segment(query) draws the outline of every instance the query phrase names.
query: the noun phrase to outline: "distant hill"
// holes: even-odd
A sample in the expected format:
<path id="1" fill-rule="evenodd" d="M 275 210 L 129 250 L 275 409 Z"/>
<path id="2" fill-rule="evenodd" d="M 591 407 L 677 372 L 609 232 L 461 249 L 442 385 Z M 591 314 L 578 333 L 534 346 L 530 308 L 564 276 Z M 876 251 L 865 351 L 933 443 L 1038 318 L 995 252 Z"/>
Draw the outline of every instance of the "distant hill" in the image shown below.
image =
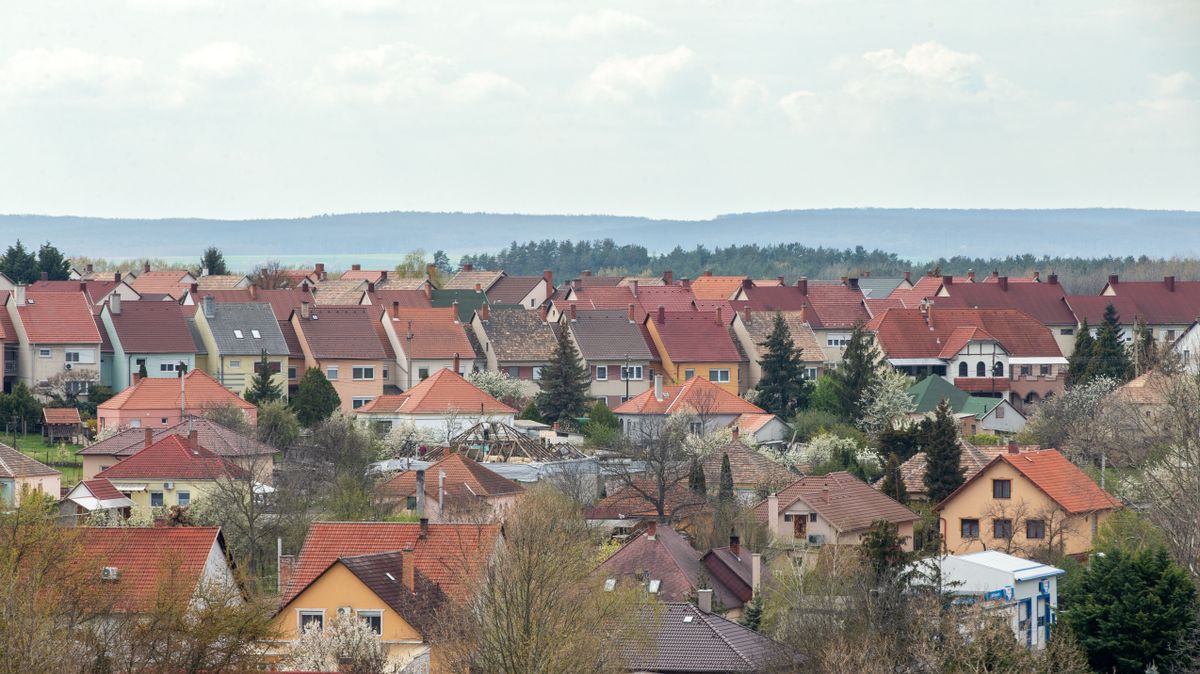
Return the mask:
<path id="1" fill-rule="evenodd" d="M 1200 256 L 1200 212 L 1105 209 L 1014 210 L 902 209 L 867 208 L 781 211 L 731 214 L 695 221 L 597 215 L 550 215 L 396 212 L 335 214 L 289 219 L 227 220 L 177 218 L 133 219 L 0 214 L 0 244 L 21 238 L 31 245 L 49 239 L 67 253 L 111 258 L 196 256 L 207 245 L 218 245 L 228 256 L 263 256 L 278 257 L 401 253 L 418 248 L 449 251 L 453 257 L 471 252 L 493 252 L 511 243 L 550 238 L 579 240 L 611 238 L 619 242 L 637 243 L 659 253 L 681 246 L 797 242 L 810 246 L 880 249 L 916 260 L 956 256 L 1000 256 L 1023 253 L 1088 257 L 1113 255 Z"/>

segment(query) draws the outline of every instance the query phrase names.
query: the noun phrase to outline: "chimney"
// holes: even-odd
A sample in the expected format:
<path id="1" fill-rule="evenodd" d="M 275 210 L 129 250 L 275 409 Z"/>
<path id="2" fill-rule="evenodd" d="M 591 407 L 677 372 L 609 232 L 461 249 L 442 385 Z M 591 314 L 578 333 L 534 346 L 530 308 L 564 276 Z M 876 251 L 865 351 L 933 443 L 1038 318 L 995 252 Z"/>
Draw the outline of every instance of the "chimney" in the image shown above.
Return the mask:
<path id="1" fill-rule="evenodd" d="M 638 297 L 638 281 L 635 279 L 629 282 L 630 291 L 633 297 Z"/>
<path id="2" fill-rule="evenodd" d="M 120 315 L 122 310 L 121 299 L 119 292 L 113 292 L 109 298 L 109 303 L 110 313 L 114 315 Z"/>
<path id="3" fill-rule="evenodd" d="M 432 283 L 427 282 L 423 284 L 424 293 L 427 300 L 432 300 Z"/>
<path id="4" fill-rule="evenodd" d="M 48 275 L 48 271 L 41 271 L 40 274 L 40 280 L 43 281 L 48 281 L 49 279 Z"/>
<path id="5" fill-rule="evenodd" d="M 368 282 L 367 287 L 367 293 L 372 295 L 375 293 L 375 289 L 376 287 L 374 282 Z"/>
<path id="6" fill-rule="evenodd" d="M 391 309 L 391 317 L 394 319 L 398 319 L 399 309 L 399 301 L 393 301 Z"/>
<path id="7" fill-rule="evenodd" d="M 455 299 L 451 304 L 452 314 L 456 320 L 459 315 L 459 302 Z"/>
<path id="8" fill-rule="evenodd" d="M 751 558 L 751 589 L 752 593 L 758 593 L 761 587 L 762 571 L 762 555 L 758 553 L 752 553 Z"/>
<path id="9" fill-rule="evenodd" d="M 144 442 L 143 447 L 150 447 L 153 443 L 153 429 L 148 427 L 144 429 Z"/>
<path id="10" fill-rule="evenodd" d="M 407 591 L 411 593 L 415 592 L 415 557 L 412 546 L 408 545 L 401 551 L 402 581 L 403 586 Z"/>
<path id="11" fill-rule="evenodd" d="M 1113 274 L 1108 276 L 1108 285 L 1115 285 L 1119 283 L 1119 278 L 1117 274 Z"/>
<path id="12" fill-rule="evenodd" d="M 453 368 L 453 372 L 456 374 L 460 373 L 460 356 L 458 352 L 455 352 L 453 356 L 453 362 L 452 360 Z"/>
<path id="13" fill-rule="evenodd" d="M 419 532 L 418 539 L 427 539 L 429 532 L 429 519 L 425 517 L 419 517 Z"/>
<path id="14" fill-rule="evenodd" d="M 903 277 L 905 281 L 911 283 L 911 271 L 906 271 L 903 273 Z"/>
<path id="15" fill-rule="evenodd" d="M 539 312 L 540 316 L 540 320 L 543 322 L 547 322 L 548 316 L 548 310 L 549 312 L 548 306 L 543 304 L 540 308 Z"/>
<path id="16" fill-rule="evenodd" d="M 82 293 L 87 291 L 87 282 L 81 280 L 79 283 L 79 289 Z"/>
<path id="17" fill-rule="evenodd" d="M 1016 440 L 1009 440 L 1007 447 L 1008 454 L 1016 455 L 1020 453 L 1019 446 Z"/>
<path id="18" fill-rule="evenodd" d="M 89 263 L 85 265 L 85 269 L 87 273 L 91 273 L 94 271 L 93 264 Z"/>
<path id="19" fill-rule="evenodd" d="M 688 277 L 682 277 L 680 283 L 683 288 L 690 288 L 691 282 Z"/>
<path id="20" fill-rule="evenodd" d="M 446 474 L 444 470 L 439 470 L 438 479 L 438 505 L 439 513 L 444 512 L 444 502 L 445 490 L 444 486 L 446 478 Z"/>
<path id="21" fill-rule="evenodd" d="M 750 324 L 752 320 L 752 311 L 749 305 L 743 307 L 742 313 L 743 323 Z"/>
<path id="22" fill-rule="evenodd" d="M 738 426 L 733 426 L 731 430 L 731 440 L 735 443 L 739 441 L 739 436 L 740 432 Z"/>
<path id="23" fill-rule="evenodd" d="M 663 398 L 663 384 L 662 375 L 656 374 L 654 377 L 654 393 L 656 401 L 662 402 Z"/>
<path id="24" fill-rule="evenodd" d="M 657 309 L 657 322 L 660 324 L 665 324 L 666 320 L 665 311 L 665 306 L 659 305 Z"/>
<path id="25" fill-rule="evenodd" d="M 544 270 L 543 274 L 543 278 L 547 286 L 547 291 L 552 293 L 554 289 L 553 276 L 553 272 L 550 270 Z"/>
<path id="26" fill-rule="evenodd" d="M 281 593 L 286 589 L 296 567 L 296 557 L 293 555 L 280 555 L 278 558 L 278 583 L 277 590 Z"/>
<path id="27" fill-rule="evenodd" d="M 777 275 L 777 280 L 780 286 L 785 286 L 786 284 L 786 280 L 785 276 L 781 275 L 779 275 L 778 277 Z"/>
<path id="28" fill-rule="evenodd" d="M 646 530 L 647 540 L 653 541 L 656 540 L 657 530 L 657 522 L 653 520 L 648 523 Z"/>
<path id="29" fill-rule="evenodd" d="M 1164 284 L 1169 292 L 1174 292 L 1175 288 L 1175 276 L 1164 276 Z"/>
<path id="30" fill-rule="evenodd" d="M 577 318 L 577 306 L 575 303 L 571 303 L 569 307 L 570 319 L 571 321 L 575 321 Z"/>
<path id="31" fill-rule="evenodd" d="M 198 447 L 198 431 L 194 429 L 189 431 L 188 438 L 188 447 L 194 450 Z"/>
<path id="32" fill-rule="evenodd" d="M 388 273 L 390 273 L 386 270 L 381 270 L 380 273 L 379 281 L 382 282 L 386 282 L 388 278 Z"/>
<path id="33" fill-rule="evenodd" d="M 749 289 L 753 287 L 753 283 L 752 279 L 748 278 L 743 278 L 740 286 L 744 289 Z"/>
<path id="34" fill-rule="evenodd" d="M 803 323 L 807 323 L 807 302 L 801 305 L 799 312 L 799 320 Z"/>
<path id="35" fill-rule="evenodd" d="M 300 314 L 303 319 L 308 319 L 310 315 L 310 305 L 308 301 L 302 301 L 300 305 Z"/>
<path id="36" fill-rule="evenodd" d="M 734 533 L 731 533 L 729 540 L 729 547 L 731 551 L 735 556 L 740 558 L 740 537 Z"/>
<path id="37" fill-rule="evenodd" d="M 314 268 L 315 274 L 319 280 L 325 280 L 326 276 L 325 265 L 324 263 L 316 263 Z"/>
<path id="38" fill-rule="evenodd" d="M 1032 272 L 1032 278 L 1036 281 L 1040 281 L 1040 271 L 1036 270 Z"/>
<path id="39" fill-rule="evenodd" d="M 829 487 L 827 481 L 823 483 L 821 491 L 821 498 L 822 502 L 827 503 L 829 502 Z"/>
<path id="40" fill-rule="evenodd" d="M 673 273 L 670 269 L 663 272 L 662 278 L 665 285 L 673 285 Z"/>
<path id="41" fill-rule="evenodd" d="M 967 273 L 967 278 L 968 282 L 974 282 L 975 280 L 976 275 L 974 270 L 970 269 Z"/>
<path id="42" fill-rule="evenodd" d="M 481 293 L 482 291 L 481 283 L 475 283 L 474 286 L 474 291 L 477 293 Z"/>
<path id="43" fill-rule="evenodd" d="M 116 271 L 113 276 L 114 280 L 116 283 L 120 283 L 122 279 L 122 275 L 120 271 Z"/>
<path id="44" fill-rule="evenodd" d="M 423 468 L 416 471 L 416 514 L 419 519 L 424 519 L 425 515 L 425 480 L 426 472 Z"/>
<path id="45" fill-rule="evenodd" d="M 215 314 L 213 295 L 209 294 L 203 298 L 203 304 L 204 314 L 206 318 L 212 318 Z"/>
<path id="46" fill-rule="evenodd" d="M 723 317 L 723 308 L 719 305 L 716 309 L 716 322 L 718 326 L 724 326 Z"/>
<path id="47" fill-rule="evenodd" d="M 592 272 L 590 269 L 586 269 L 581 272 L 581 276 L 586 277 L 590 277 L 592 276 Z"/>
<path id="48" fill-rule="evenodd" d="M 807 295 L 808 287 L 808 282 L 807 278 L 803 278 L 798 279 L 796 286 L 802 295 Z"/>
<path id="49" fill-rule="evenodd" d="M 852 277 L 848 279 L 848 286 L 853 290 L 859 290 L 859 279 L 856 277 Z"/>
<path id="50" fill-rule="evenodd" d="M 461 265 L 461 270 L 464 272 L 472 272 L 473 270 L 473 264 L 469 263 Z"/>
<path id="51" fill-rule="evenodd" d="M 860 272 L 861 277 L 866 278 L 870 278 L 871 274 L 871 271 L 867 270 Z"/>
<path id="52" fill-rule="evenodd" d="M 352 270 L 355 271 L 361 271 L 361 264 L 352 264 Z"/>
<path id="53" fill-rule="evenodd" d="M 437 273 L 437 269 L 435 264 L 429 263 L 426 266 L 426 274 L 427 278 L 433 278 Z"/>
<path id="54" fill-rule="evenodd" d="M 713 589 L 699 589 L 697 592 L 697 608 L 703 613 L 712 613 L 712 601 Z"/>
<path id="55" fill-rule="evenodd" d="M 942 283 L 947 286 L 952 285 L 954 281 L 953 275 L 942 275 Z"/>
<path id="56" fill-rule="evenodd" d="M 1058 275 L 1055 273 L 1051 273 L 1048 277 L 1048 283 L 1054 285 L 1058 285 Z"/>
<path id="57" fill-rule="evenodd" d="M 489 320 L 490 312 L 489 305 L 485 303 L 480 306 L 479 310 L 479 314 L 480 320 L 485 322 Z"/>
<path id="58" fill-rule="evenodd" d="M 777 493 L 770 493 L 767 499 L 768 531 L 771 537 L 778 536 L 778 513 L 779 507 Z"/>
<path id="59" fill-rule="evenodd" d="M 998 270 L 993 270 L 991 273 L 991 278 L 994 280 L 999 278 L 999 274 Z"/>
<path id="60" fill-rule="evenodd" d="M 1002 291 L 1008 291 L 1008 280 L 1009 280 L 1007 276 L 1001 276 L 997 278 L 997 282 L 999 286 Z"/>
<path id="61" fill-rule="evenodd" d="M 840 279 L 841 284 L 845 286 L 846 285 L 848 285 L 849 276 L 841 276 Z"/>
<path id="62" fill-rule="evenodd" d="M 135 372 L 131 374 L 131 385 L 135 385 L 139 382 L 141 378 L 139 374 Z"/>
<path id="63" fill-rule="evenodd" d="M 635 310 L 636 308 L 635 304 L 631 303 L 628 306 L 628 310 L 627 317 L 629 322 L 631 323 L 635 322 L 636 312 Z"/>
<path id="64" fill-rule="evenodd" d="M 143 266 L 143 271 L 147 273 L 151 271 L 151 266 L 149 262 L 145 262 Z"/>

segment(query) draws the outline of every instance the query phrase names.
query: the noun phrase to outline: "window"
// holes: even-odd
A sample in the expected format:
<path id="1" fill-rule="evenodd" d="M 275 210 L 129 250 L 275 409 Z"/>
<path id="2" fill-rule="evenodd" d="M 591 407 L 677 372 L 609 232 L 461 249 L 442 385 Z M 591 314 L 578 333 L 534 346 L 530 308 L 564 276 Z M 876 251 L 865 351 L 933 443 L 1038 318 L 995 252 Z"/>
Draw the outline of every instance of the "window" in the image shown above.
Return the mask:
<path id="1" fill-rule="evenodd" d="M 160 420 L 161 425 L 166 426 L 168 422 L 168 418 L 164 417 L 163 416 Z"/>
<path id="2" fill-rule="evenodd" d="M 1032 365 L 1021 365 L 1019 371 L 1021 376 L 1027 377 L 1032 375 Z"/>
<path id="3" fill-rule="evenodd" d="M 168 363 L 160 363 L 160 372 L 169 373 L 176 372 L 178 363 L 170 362 Z"/>
<path id="4" fill-rule="evenodd" d="M 150 494 L 150 507 L 163 507 L 164 503 L 164 496 L 163 492 L 159 491 L 151 491 Z"/>
<path id="5" fill-rule="evenodd" d="M 993 364 L 993 376 L 1002 377 L 1004 376 L 1005 367 L 1003 362 L 998 361 Z"/>
<path id="6" fill-rule="evenodd" d="M 315 629 L 319 631 L 323 629 L 324 610 L 301 610 L 299 613 L 299 626 L 302 633 L 311 625 L 315 626 Z"/>
<path id="7" fill-rule="evenodd" d="M 382 631 L 382 611 L 378 610 L 361 610 L 357 612 L 359 619 L 369 626 L 374 634 L 381 635 Z"/>
<path id="8" fill-rule="evenodd" d="M 95 349 L 70 349 L 65 351 L 65 361 L 71 363 L 95 363 Z"/>
<path id="9" fill-rule="evenodd" d="M 543 368 L 539 366 L 532 367 L 532 378 L 534 381 L 538 381 L 542 379 L 542 372 Z"/>
<path id="10" fill-rule="evenodd" d="M 373 380 L 375 377 L 375 368 L 372 366 L 356 366 L 352 368 L 352 379 L 356 381 L 365 380 Z"/>
<path id="11" fill-rule="evenodd" d="M 141 426 L 141 420 L 139 419 L 133 419 L 130 423 L 131 427 L 132 427 L 136 428 Z"/>
<path id="12" fill-rule="evenodd" d="M 993 493 L 993 498 L 1000 499 L 1007 499 L 1011 498 L 1011 480 L 1005 479 L 992 479 Z"/>
<path id="13" fill-rule="evenodd" d="M 326 376 L 330 380 L 337 380 L 338 378 L 339 369 L 338 366 L 327 366 Z"/>
<path id="14" fill-rule="evenodd" d="M 1026 520 L 1026 539 L 1043 539 L 1045 536 L 1045 524 L 1043 520 Z"/>
<path id="15" fill-rule="evenodd" d="M 261 339 L 261 335 L 260 331 L 256 329 L 252 329 L 251 334 L 254 339 Z"/>
<path id="16" fill-rule="evenodd" d="M 701 434 L 703 427 L 701 422 L 689 422 L 689 431 L 693 434 Z"/>
<path id="17" fill-rule="evenodd" d="M 647 589 L 649 593 L 657 593 L 661 585 L 661 580 L 653 579 L 649 581 Z"/>
<path id="18" fill-rule="evenodd" d="M 609 578 L 605 580 L 604 590 L 610 592 L 615 589 L 616 582 L 616 578 Z"/>
<path id="19" fill-rule="evenodd" d="M 816 523 L 818 517 L 817 513 L 814 512 L 809 514 L 809 521 L 812 523 Z"/>
<path id="20" fill-rule="evenodd" d="M 690 379 L 694 378 L 695 374 L 695 369 L 685 369 L 684 374 L 685 381 L 690 381 Z"/>
<path id="21" fill-rule="evenodd" d="M 709 381 L 716 383 L 728 383 L 730 380 L 730 369 L 709 369 Z"/>
<path id="22" fill-rule="evenodd" d="M 52 354 L 52 350 L 48 348 L 39 349 L 38 354 L 40 358 L 50 358 Z"/>
<path id="23" fill-rule="evenodd" d="M 515 379 L 520 377 L 520 367 L 507 367 L 508 376 Z"/>
<path id="24" fill-rule="evenodd" d="M 1001 404 L 996 406 L 995 411 L 995 415 L 996 419 L 1003 419 L 1005 414 L 1004 407 L 1005 405 Z"/>
<path id="25" fill-rule="evenodd" d="M 1165 333 L 1166 340 L 1171 341 L 1175 340 L 1176 332 L 1174 329 L 1167 329 Z"/>
<path id="26" fill-rule="evenodd" d="M 643 366 L 639 365 L 633 365 L 629 366 L 622 366 L 621 371 L 621 379 L 639 381 L 643 379 Z"/>
<path id="27" fill-rule="evenodd" d="M 234 329 L 233 332 L 236 339 L 244 339 L 244 336 L 243 331 L 239 329 Z"/>
<path id="28" fill-rule="evenodd" d="M 241 369 L 241 363 L 240 359 L 234 359 L 229 361 L 229 367 L 232 369 Z"/>
<path id="29" fill-rule="evenodd" d="M 594 378 L 598 381 L 608 381 L 608 370 L 607 366 L 595 366 L 595 376 Z"/>
<path id="30" fill-rule="evenodd" d="M 281 363 L 277 361 L 268 361 L 267 366 L 267 371 L 270 373 L 275 374 L 280 372 L 282 367 Z M 260 361 L 255 363 L 254 368 L 256 372 L 260 372 L 262 368 L 262 363 Z"/>
<path id="31" fill-rule="evenodd" d="M 844 347 L 850 342 L 850 333 L 835 333 L 827 336 L 827 346 L 832 347 Z"/>
<path id="32" fill-rule="evenodd" d="M 406 499 L 406 509 L 411 511 L 416 509 L 417 505 L 417 496 L 407 496 Z"/>
<path id="33" fill-rule="evenodd" d="M 1060 328 L 1060 334 L 1065 336 L 1074 335 L 1074 328 Z"/>
<path id="34" fill-rule="evenodd" d="M 365 405 L 370 402 L 375 398 L 371 397 L 353 397 L 352 400 L 352 409 L 357 409 Z"/>
<path id="35" fill-rule="evenodd" d="M 997 539 L 1012 539 L 1012 519 L 995 519 L 993 522 L 993 537 Z"/>
<path id="36" fill-rule="evenodd" d="M 1043 364 L 1039 366 L 1039 372 L 1041 376 L 1045 377 L 1049 377 L 1052 373 L 1052 369 L 1050 365 Z"/>
<path id="37" fill-rule="evenodd" d="M 419 368 L 418 372 L 418 376 L 419 380 L 423 380 L 429 377 L 429 368 Z"/>
<path id="38" fill-rule="evenodd" d="M 294 366 L 289 366 L 287 371 L 289 380 L 293 380 L 297 378 L 297 368 Z"/>
<path id="39" fill-rule="evenodd" d="M 85 380 L 69 380 L 64 383 L 64 389 L 67 394 L 76 395 L 85 395 L 89 392 L 90 382 Z"/>
<path id="40" fill-rule="evenodd" d="M 986 377 L 986 364 L 981 361 L 977 363 L 976 370 L 976 377 Z"/>
<path id="41" fill-rule="evenodd" d="M 805 369 L 805 378 L 810 380 L 814 380 L 818 378 L 818 372 L 817 368 L 813 367 L 809 367 Z"/>
<path id="42" fill-rule="evenodd" d="M 177 491 L 177 499 L 178 505 L 182 506 L 186 506 L 190 504 L 190 491 Z"/>
<path id="43" fill-rule="evenodd" d="M 385 366 L 382 371 L 382 379 L 387 380 L 389 379 L 389 369 Z"/>
<path id="44" fill-rule="evenodd" d="M 979 519 L 962 519 L 960 525 L 960 530 L 962 538 L 979 538 Z"/>
<path id="45" fill-rule="evenodd" d="M 960 362 L 958 370 L 958 377 L 965 378 L 969 376 L 969 365 L 965 362 Z"/>

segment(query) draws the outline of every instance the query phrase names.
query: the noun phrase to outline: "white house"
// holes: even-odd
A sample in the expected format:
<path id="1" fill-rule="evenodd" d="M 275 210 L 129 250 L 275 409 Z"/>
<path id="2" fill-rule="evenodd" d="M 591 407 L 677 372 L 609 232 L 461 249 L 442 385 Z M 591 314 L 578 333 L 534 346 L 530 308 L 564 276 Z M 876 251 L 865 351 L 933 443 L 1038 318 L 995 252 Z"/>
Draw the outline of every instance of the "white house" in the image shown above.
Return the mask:
<path id="1" fill-rule="evenodd" d="M 453 371 L 444 368 L 435 372 L 403 393 L 382 395 L 356 410 L 357 415 L 382 432 L 388 432 L 395 424 L 409 422 L 448 437 L 454 436 L 481 421 L 493 421 L 509 424 L 513 422 L 517 411 L 475 386 Z"/>

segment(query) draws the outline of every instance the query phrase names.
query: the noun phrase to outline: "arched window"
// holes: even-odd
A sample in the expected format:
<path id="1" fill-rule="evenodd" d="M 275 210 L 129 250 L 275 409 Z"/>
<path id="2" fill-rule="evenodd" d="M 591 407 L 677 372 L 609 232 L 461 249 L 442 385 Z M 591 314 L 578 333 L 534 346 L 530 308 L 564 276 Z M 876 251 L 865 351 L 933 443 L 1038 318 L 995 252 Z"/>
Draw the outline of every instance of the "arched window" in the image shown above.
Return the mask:
<path id="1" fill-rule="evenodd" d="M 1004 365 L 1002 361 L 998 361 L 994 363 L 993 372 L 994 376 L 999 377 L 1004 377 Z"/>
<path id="2" fill-rule="evenodd" d="M 986 364 L 982 361 L 978 361 L 976 368 L 976 377 L 987 377 L 987 369 Z"/>
<path id="3" fill-rule="evenodd" d="M 967 362 L 960 362 L 958 370 L 958 374 L 960 378 L 965 378 L 969 376 L 969 368 Z"/>
<path id="4" fill-rule="evenodd" d="M 1038 398 L 1037 394 L 1034 392 L 1029 392 L 1024 398 L 1024 405 L 1031 405 L 1037 402 Z"/>

